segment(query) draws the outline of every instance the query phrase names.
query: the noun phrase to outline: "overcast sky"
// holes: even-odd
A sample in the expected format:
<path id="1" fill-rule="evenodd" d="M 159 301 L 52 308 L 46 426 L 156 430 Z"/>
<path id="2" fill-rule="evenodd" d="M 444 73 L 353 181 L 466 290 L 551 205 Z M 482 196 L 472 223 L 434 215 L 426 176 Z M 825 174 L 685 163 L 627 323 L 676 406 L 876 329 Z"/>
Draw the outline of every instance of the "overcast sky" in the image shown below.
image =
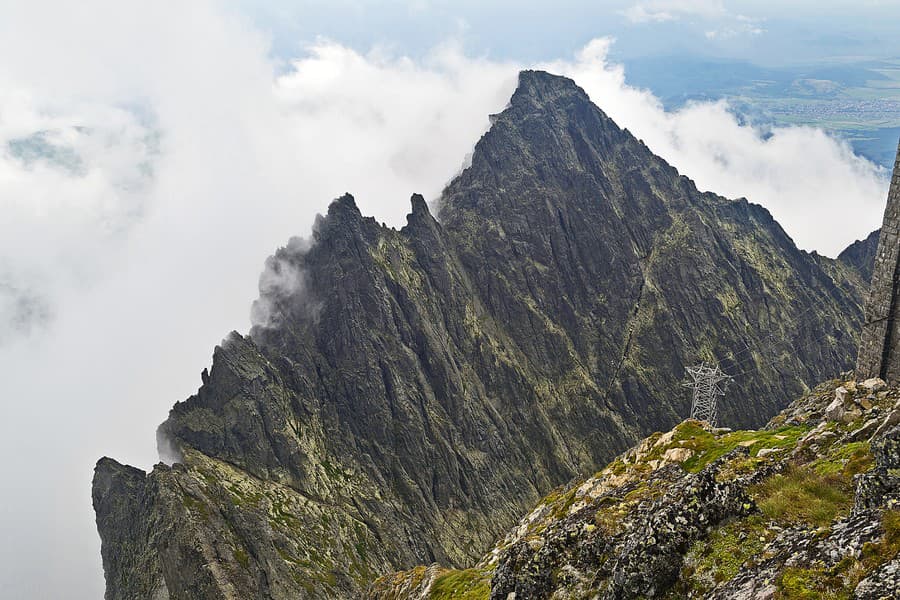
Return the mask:
<path id="1" fill-rule="evenodd" d="M 744 196 L 769 208 L 801 246 L 831 254 L 880 225 L 887 174 L 855 155 L 847 145 L 809 127 L 759 131 L 748 126 L 723 103 L 696 104 L 668 113 L 651 92 L 628 86 L 628 59 L 659 54 L 739 57 L 770 65 L 796 60 L 900 56 L 900 12 L 893 2 L 734 2 L 711 0 L 651 0 L 635 2 L 485 2 L 215 1 L 168 2 L 0 0 L 0 378 L 2 473 L 0 487 L 0 598 L 101 598 L 103 587 L 98 541 L 89 502 L 93 463 L 103 454 L 149 469 L 156 460 L 154 431 L 173 403 L 195 392 L 214 346 L 232 329 L 246 332 L 263 260 L 292 235 L 307 235 L 315 214 L 345 190 L 354 193 L 363 212 L 401 226 L 413 191 L 434 200 L 488 126 L 487 115 L 504 108 L 521 67 L 540 67 L 572 76 L 601 108 L 704 188 L 732 197 Z"/>
<path id="2" fill-rule="evenodd" d="M 897 23 L 900 18 L 900 2 L 893 0 L 626 0 L 527 2 L 520 0 L 434 0 L 371 2 L 356 0 L 230 0 L 273 35 L 275 52 L 288 57 L 302 50 L 305 44 L 323 35 L 363 49 L 375 44 L 388 45 L 410 55 L 425 55 L 438 40 L 462 36 L 469 51 L 488 54 L 494 58 L 525 61 L 548 60 L 568 56 L 598 35 L 615 35 L 619 41 L 614 55 L 625 59 L 661 54 L 692 54 L 745 58 L 760 64 L 780 65 L 838 56 L 897 56 L 900 52 Z"/>

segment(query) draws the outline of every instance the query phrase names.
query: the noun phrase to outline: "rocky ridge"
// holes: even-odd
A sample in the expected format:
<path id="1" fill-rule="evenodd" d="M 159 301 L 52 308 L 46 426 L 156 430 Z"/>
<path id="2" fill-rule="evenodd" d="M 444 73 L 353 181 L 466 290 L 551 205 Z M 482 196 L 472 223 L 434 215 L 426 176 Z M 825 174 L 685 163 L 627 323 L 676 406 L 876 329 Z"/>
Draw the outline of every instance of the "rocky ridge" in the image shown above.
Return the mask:
<path id="1" fill-rule="evenodd" d="M 93 495 L 107 579 L 107 598 L 340 598 L 357 596 L 380 574 L 433 562 L 452 567 L 472 564 L 529 508 L 554 487 L 603 464 L 652 431 L 672 428 L 690 409 L 679 387 L 686 365 L 709 358 L 740 378 L 722 418 L 738 427 L 758 426 L 817 381 L 852 366 L 861 316 L 861 277 L 843 263 L 800 251 L 764 208 L 703 192 L 606 115 L 569 79 L 531 71 L 522 73 L 517 91 L 476 146 L 470 166 L 444 190 L 436 219 L 422 197 L 414 195 L 406 226 L 397 231 L 361 214 L 350 194 L 333 201 L 308 240 L 293 240 L 268 260 L 255 310 L 257 324 L 248 335 L 232 334 L 217 348 L 197 394 L 176 404 L 159 430 L 160 446 L 180 456 L 174 466 L 158 465 L 148 474 L 104 458 L 96 467 Z M 729 510 L 730 492 L 724 490 L 722 510 Z"/>
<path id="2" fill-rule="evenodd" d="M 862 280 L 867 283 L 871 280 L 873 267 L 881 230 L 879 229 L 869 234 L 864 240 L 858 240 L 849 246 L 838 255 L 837 260 L 854 269 L 858 272 Z"/>
<path id="3" fill-rule="evenodd" d="M 889 599 L 900 585 L 900 389 L 886 389 L 882 380 L 825 383 L 778 415 L 763 430 L 731 431 L 688 420 L 668 432 L 651 435 L 592 477 L 572 482 L 549 495 L 472 569 L 456 572 L 433 565 L 380 578 L 369 591 L 371 600 L 463 599 L 686 598 L 755 599 L 764 598 L 834 598 Z"/>

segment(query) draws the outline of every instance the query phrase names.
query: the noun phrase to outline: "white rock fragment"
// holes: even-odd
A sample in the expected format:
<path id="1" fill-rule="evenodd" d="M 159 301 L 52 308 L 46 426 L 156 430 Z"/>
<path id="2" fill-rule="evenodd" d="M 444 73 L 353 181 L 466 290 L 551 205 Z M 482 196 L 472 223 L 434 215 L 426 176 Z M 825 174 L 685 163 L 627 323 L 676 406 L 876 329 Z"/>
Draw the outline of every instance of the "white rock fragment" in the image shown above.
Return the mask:
<path id="1" fill-rule="evenodd" d="M 870 392 L 876 392 L 880 391 L 886 387 L 885 381 L 880 378 L 875 377 L 867 379 L 859 385 Z"/>
<path id="2" fill-rule="evenodd" d="M 682 447 L 676 447 L 670 448 L 663 454 L 663 459 L 668 462 L 683 462 L 692 457 L 694 453 L 691 449 Z"/>
<path id="3" fill-rule="evenodd" d="M 825 410 L 824 416 L 829 420 L 834 421 L 840 421 L 845 413 L 844 404 L 844 397 L 846 393 L 846 389 L 843 394 L 836 394 L 835 398 L 828 406 Z M 843 390 L 843 388 L 838 388 L 838 390 Z"/>
<path id="4" fill-rule="evenodd" d="M 675 429 L 673 429 L 661 435 L 653 445 L 654 448 L 663 446 L 669 443 L 674 437 L 675 433 Z"/>

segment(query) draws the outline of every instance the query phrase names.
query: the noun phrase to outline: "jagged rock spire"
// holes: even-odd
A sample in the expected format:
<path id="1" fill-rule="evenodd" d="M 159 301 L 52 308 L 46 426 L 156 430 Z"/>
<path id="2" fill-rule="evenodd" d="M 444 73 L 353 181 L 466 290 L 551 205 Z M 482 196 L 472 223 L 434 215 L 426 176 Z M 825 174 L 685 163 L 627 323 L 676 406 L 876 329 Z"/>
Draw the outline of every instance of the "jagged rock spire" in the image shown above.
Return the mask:
<path id="1" fill-rule="evenodd" d="M 887 202 L 866 306 L 865 319 L 861 337 L 857 363 L 858 375 L 865 377 L 878 377 L 893 382 L 900 381 L 900 322 L 897 318 L 900 307 L 900 147 L 898 152 Z"/>

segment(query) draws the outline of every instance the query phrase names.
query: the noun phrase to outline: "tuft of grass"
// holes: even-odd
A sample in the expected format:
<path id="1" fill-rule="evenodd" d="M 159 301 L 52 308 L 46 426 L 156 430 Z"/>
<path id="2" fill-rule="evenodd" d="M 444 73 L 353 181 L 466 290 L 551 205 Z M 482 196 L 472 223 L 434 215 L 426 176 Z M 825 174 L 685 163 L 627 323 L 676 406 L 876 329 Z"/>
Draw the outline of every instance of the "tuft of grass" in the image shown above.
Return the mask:
<path id="1" fill-rule="evenodd" d="M 731 521 L 711 532 L 707 538 L 697 541 L 688 552 L 681 578 L 673 592 L 676 597 L 694 596 L 706 594 L 718 584 L 731 579 L 737 574 L 744 563 L 761 553 L 771 536 L 759 514 L 748 518 Z"/>
<path id="2" fill-rule="evenodd" d="M 490 571 L 472 568 L 460 571 L 450 571 L 438 577 L 432 585 L 429 595 L 429 600 L 487 600 L 490 596 Z"/>
<path id="3" fill-rule="evenodd" d="M 786 524 L 792 524 L 798 521 L 821 527 L 828 525 L 837 517 L 848 513 L 852 505 L 852 490 L 846 478 L 838 475 L 822 475 L 811 469 L 790 466 L 781 474 L 775 475 L 752 488 L 751 493 L 762 513 L 771 519 Z"/>
<path id="4" fill-rule="evenodd" d="M 869 470 L 874 462 L 868 442 L 855 442 L 839 446 L 830 450 L 826 456 L 814 462 L 813 467 L 817 473 L 826 476 L 838 475 L 845 479 L 850 479 L 855 475 Z"/>
<path id="5" fill-rule="evenodd" d="M 831 448 L 826 456 L 804 466 L 791 465 L 783 473 L 772 477 L 750 490 L 759 507 L 766 516 L 783 523 L 804 522 L 820 527 L 828 525 L 837 517 L 847 515 L 852 505 L 854 488 L 853 481 L 854 476 L 871 468 L 873 462 L 868 443 L 856 442 Z"/>
<path id="6" fill-rule="evenodd" d="M 841 579 L 825 570 L 790 567 L 784 570 L 778 580 L 779 598 L 783 600 L 845 600 L 849 598 L 849 593 L 844 590 Z"/>

